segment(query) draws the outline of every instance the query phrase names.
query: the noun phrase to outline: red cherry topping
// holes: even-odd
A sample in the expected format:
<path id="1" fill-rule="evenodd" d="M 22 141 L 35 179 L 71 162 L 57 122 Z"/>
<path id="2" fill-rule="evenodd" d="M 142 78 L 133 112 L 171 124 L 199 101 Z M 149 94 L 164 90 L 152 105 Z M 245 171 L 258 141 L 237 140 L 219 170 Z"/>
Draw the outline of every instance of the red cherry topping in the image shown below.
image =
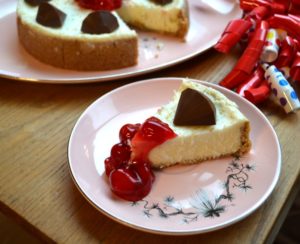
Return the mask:
<path id="1" fill-rule="evenodd" d="M 107 10 L 109 11 L 120 8 L 122 4 L 122 0 L 76 0 L 79 4 L 81 7 L 94 10 Z"/>
<path id="2" fill-rule="evenodd" d="M 143 138 L 148 140 L 158 142 L 156 143 L 161 143 L 168 139 L 172 138 L 172 137 L 176 136 L 176 135 L 167 124 L 163 122 L 157 118 L 153 117 L 150 117 L 145 121 L 141 127 L 140 134 Z"/>
<path id="3" fill-rule="evenodd" d="M 119 134 L 120 141 L 126 143 L 127 143 L 128 140 L 131 140 L 138 130 L 140 128 L 141 124 L 125 124 L 125 125 L 121 127 Z"/>
<path id="4" fill-rule="evenodd" d="M 143 123 L 140 129 L 133 138 L 131 142 L 132 147 L 132 151 L 134 155 L 134 158 L 143 161 L 148 161 L 148 155 L 151 150 L 155 147 L 161 144 L 165 141 L 173 138 L 177 136 L 173 131 L 168 125 L 157 118 L 153 117 L 150 117 Z"/>
<path id="5" fill-rule="evenodd" d="M 112 157 L 107 157 L 109 158 L 106 158 L 104 162 L 105 166 L 105 172 L 108 177 L 109 177 L 110 173 L 114 170 L 116 169 L 115 164 L 115 163 Z"/>
<path id="6" fill-rule="evenodd" d="M 136 171 L 133 170 L 129 168 L 119 168 L 121 169 L 114 170 L 110 175 L 109 180 L 111 188 L 111 189 L 115 194 L 124 199 L 130 201 L 137 201 L 141 199 L 147 195 L 150 192 L 152 183 L 151 180 L 144 182 L 143 181 Z"/>
<path id="7" fill-rule="evenodd" d="M 115 166 L 117 167 L 124 162 L 124 163 L 129 161 L 131 153 L 131 151 L 130 146 L 127 145 L 123 143 L 118 143 L 113 146 L 111 150 L 111 156 L 118 165 Z"/>
<path id="8" fill-rule="evenodd" d="M 135 160 L 135 161 L 132 162 L 132 166 L 131 167 L 138 173 L 141 178 L 143 182 L 146 182 L 150 180 L 153 184 L 155 177 L 151 169 L 151 165 L 150 167 L 149 163 L 144 162 L 140 162 Z"/>
<path id="9" fill-rule="evenodd" d="M 137 201 L 142 199 L 149 194 L 150 191 L 155 178 L 148 160 L 148 155 L 151 149 L 167 140 L 176 136 L 176 135 L 167 124 L 154 117 L 151 117 L 145 121 L 142 125 L 138 124 L 126 124 L 121 128 L 119 134 L 120 142 L 114 145 L 111 150 L 111 156 L 104 160 L 106 176 L 108 176 L 111 189 L 117 196 L 129 201 Z M 130 153 L 134 150 L 134 154 Z"/>

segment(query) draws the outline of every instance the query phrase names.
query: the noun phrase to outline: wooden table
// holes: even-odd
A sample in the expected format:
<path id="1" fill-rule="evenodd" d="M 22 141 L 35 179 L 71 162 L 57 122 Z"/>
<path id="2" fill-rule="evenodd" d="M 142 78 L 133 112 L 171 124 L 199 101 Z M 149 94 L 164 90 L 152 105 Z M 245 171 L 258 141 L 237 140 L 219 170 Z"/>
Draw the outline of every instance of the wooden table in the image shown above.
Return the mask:
<path id="1" fill-rule="evenodd" d="M 259 106 L 276 130 L 282 148 L 282 171 L 278 184 L 269 199 L 255 212 L 245 219 L 231 226 L 211 233 L 180 237 L 161 236 L 142 232 L 126 227 L 111 220 L 99 212 L 87 202 L 77 189 L 73 182 L 69 171 L 67 153 L 68 140 L 72 129 L 79 116 L 94 100 L 113 89 L 134 81 L 158 77 L 189 77 L 217 83 L 230 71 L 240 54 L 238 50 L 229 55 L 224 55 L 217 53 L 212 49 L 199 56 L 186 62 L 162 71 L 138 77 L 116 81 L 77 85 L 57 85 L 26 83 L 0 78 L 0 210 L 10 217 L 14 219 L 26 229 L 44 241 L 64 243 L 189 243 L 253 243 L 272 242 L 282 222 L 299 185 L 298 178 L 300 166 L 299 160 L 300 156 L 300 112 L 287 115 L 280 109 L 269 101 Z"/>

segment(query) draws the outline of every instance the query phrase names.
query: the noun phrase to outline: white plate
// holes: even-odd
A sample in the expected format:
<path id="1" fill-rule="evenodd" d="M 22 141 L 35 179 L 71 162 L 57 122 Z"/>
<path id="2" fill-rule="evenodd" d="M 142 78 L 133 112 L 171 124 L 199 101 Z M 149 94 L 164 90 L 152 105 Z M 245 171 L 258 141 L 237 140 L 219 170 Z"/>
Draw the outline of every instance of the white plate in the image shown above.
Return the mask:
<path id="1" fill-rule="evenodd" d="M 0 42 L 0 51 L 1 55 L 0 62 L 0 76 L 8 78 L 35 82 L 48 83 L 81 83 L 112 80 L 143 74 L 157 70 L 179 63 L 205 51 L 215 44 L 229 21 L 233 19 L 241 16 L 241 11 L 235 1 L 214 0 L 216 11 L 199 0 L 189 0 L 191 25 L 187 37 L 187 41 L 183 42 L 175 38 L 165 36 L 151 33 L 139 32 L 139 52 L 138 65 L 132 67 L 110 71 L 86 72 L 82 72 L 67 70 L 52 67 L 36 60 L 27 53 L 19 43 L 16 28 L 16 16 L 15 12 L 16 4 L 16 0 L 0 0 L 0 31 L 1 35 Z"/>
<path id="2" fill-rule="evenodd" d="M 281 153 L 277 137 L 271 125 L 263 114 L 253 105 L 233 92 L 212 84 L 204 83 L 220 91 L 239 105 L 241 111 L 249 118 L 251 125 L 251 131 L 250 135 L 253 145 L 251 151 L 246 155 L 239 159 L 228 157 L 222 159 L 206 161 L 200 164 L 188 166 L 176 166 L 155 172 L 156 179 L 149 195 L 142 201 L 135 203 L 124 201 L 114 196 L 109 188 L 104 170 L 104 159 L 109 156 L 111 146 L 118 141 L 118 132 L 123 124 L 141 122 L 154 113 L 159 106 L 168 102 L 181 82 L 181 78 L 160 78 L 134 83 L 117 89 L 101 97 L 86 109 L 77 122 L 70 137 L 68 153 L 71 173 L 76 184 L 87 200 L 103 213 L 115 220 L 133 228 L 154 233 L 174 235 L 186 235 L 206 232 L 222 228 L 243 219 L 259 207 L 271 193 L 279 177 L 281 165 Z M 225 189 L 225 183 L 229 180 L 228 193 Z"/>

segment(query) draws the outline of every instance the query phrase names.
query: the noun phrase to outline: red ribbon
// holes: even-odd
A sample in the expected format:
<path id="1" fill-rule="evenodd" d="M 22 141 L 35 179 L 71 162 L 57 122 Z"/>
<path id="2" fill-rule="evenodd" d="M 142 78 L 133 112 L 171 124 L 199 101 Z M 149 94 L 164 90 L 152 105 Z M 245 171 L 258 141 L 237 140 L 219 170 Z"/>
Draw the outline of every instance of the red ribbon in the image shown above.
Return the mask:
<path id="1" fill-rule="evenodd" d="M 242 83 L 237 87 L 236 92 L 243 97 L 245 97 L 245 91 L 250 89 L 251 88 L 255 88 L 259 86 L 262 82 L 264 78 L 264 71 L 259 65 L 258 68 L 254 71 L 252 76 L 250 76 L 247 80 Z"/>
<path id="2" fill-rule="evenodd" d="M 256 64 L 260 57 L 265 42 L 266 36 L 268 29 L 268 23 L 265 21 L 261 21 L 261 22 L 257 27 L 247 47 L 241 57 L 238 61 L 235 67 L 236 69 L 241 70 L 247 73 L 247 74 L 251 74 Z"/>
<path id="3" fill-rule="evenodd" d="M 262 21 L 257 27 L 251 40 L 241 57 L 238 61 L 234 68 L 220 83 L 220 85 L 226 87 L 230 89 L 234 88 L 245 81 L 245 79 L 248 79 L 257 63 L 259 59 L 262 52 L 268 29 L 268 24 L 266 21 Z"/>
<path id="4" fill-rule="evenodd" d="M 286 11 L 287 13 L 290 8 L 291 1 L 289 0 L 273 0 L 272 2 L 276 4 L 279 4 L 284 6 L 285 9 L 285 13 Z"/>
<path id="5" fill-rule="evenodd" d="M 300 23 L 296 20 L 290 16 L 284 15 L 276 14 L 274 15 L 268 19 L 269 25 L 270 23 L 270 28 L 275 28 L 282 29 L 287 31 L 289 35 L 297 39 L 300 39 Z"/>
<path id="6" fill-rule="evenodd" d="M 288 18 L 289 17 L 299 23 L 298 24 L 299 26 L 300 22 L 300 16 L 293 14 L 288 14 Z"/>
<path id="7" fill-rule="evenodd" d="M 300 51 L 300 43 L 297 39 L 293 39 L 294 43 L 295 43 L 295 47 L 297 51 Z"/>
<path id="8" fill-rule="evenodd" d="M 290 71 L 290 76 L 292 80 L 297 82 L 300 86 L 300 52 L 297 52 L 293 61 Z"/>
<path id="9" fill-rule="evenodd" d="M 300 1 L 298 0 L 292 0 L 289 7 L 289 13 L 293 14 L 298 15 L 300 14 Z"/>
<path id="10" fill-rule="evenodd" d="M 255 8 L 259 6 L 263 6 L 269 8 L 272 12 L 273 13 L 285 13 L 288 9 L 285 3 L 278 2 L 266 0 L 240 0 L 240 7 L 245 11 L 250 11 Z"/>
<path id="11" fill-rule="evenodd" d="M 232 89 L 236 87 L 238 85 L 249 78 L 249 74 L 246 73 L 240 70 L 234 69 L 219 83 L 219 84 L 224 87 L 229 88 L 227 89 Z"/>
<path id="12" fill-rule="evenodd" d="M 263 81 L 260 86 L 253 88 L 251 88 L 245 91 L 245 98 L 254 104 L 258 104 L 264 101 L 269 97 L 270 91 L 270 87 L 267 83 L 267 81 Z"/>
<path id="13" fill-rule="evenodd" d="M 259 25 L 262 20 L 266 18 L 270 15 L 270 9 L 263 6 L 260 6 L 256 7 L 245 15 L 243 19 L 251 21 L 252 25 L 252 27 L 241 39 L 240 43 L 239 43 L 243 50 L 244 49 L 247 47 L 249 40 L 253 37 L 254 31 L 256 26 Z"/>
<path id="14" fill-rule="evenodd" d="M 244 11 L 244 18 L 240 20 L 235 20 L 229 23 L 218 43 L 215 45 L 215 49 L 226 54 L 238 41 L 242 46 L 243 42 L 246 46 L 243 53 L 232 70 L 219 84 L 229 89 L 235 89 L 238 94 L 246 98 L 253 103 L 257 104 L 267 99 L 270 93 L 270 87 L 264 79 L 264 72 L 258 64 L 266 39 L 267 32 L 269 28 L 280 29 L 288 33 L 283 41 L 278 39 L 279 50 L 278 57 L 273 64 L 279 69 L 288 67 L 290 76 L 292 80 L 300 84 L 300 0 L 240 0 L 240 6 Z"/>
<path id="15" fill-rule="evenodd" d="M 277 68 L 286 67 L 290 67 L 292 61 L 295 54 L 297 50 L 296 44 L 294 40 L 294 39 L 289 36 L 288 35 L 284 41 L 282 41 L 279 54 L 277 59 L 274 64 Z"/>
<path id="16" fill-rule="evenodd" d="M 257 23 L 258 23 L 263 19 L 267 17 L 270 13 L 270 9 L 264 6 L 258 6 L 251 10 L 251 12 L 247 13 L 244 19 L 248 20 L 252 19 L 253 20 Z"/>
<path id="17" fill-rule="evenodd" d="M 238 43 L 242 36 L 243 35 L 251 28 L 252 24 L 249 20 L 239 19 L 237 20 L 230 21 L 218 42 L 217 43 L 214 47 L 217 51 L 224 53 L 228 53 L 232 47 Z"/>

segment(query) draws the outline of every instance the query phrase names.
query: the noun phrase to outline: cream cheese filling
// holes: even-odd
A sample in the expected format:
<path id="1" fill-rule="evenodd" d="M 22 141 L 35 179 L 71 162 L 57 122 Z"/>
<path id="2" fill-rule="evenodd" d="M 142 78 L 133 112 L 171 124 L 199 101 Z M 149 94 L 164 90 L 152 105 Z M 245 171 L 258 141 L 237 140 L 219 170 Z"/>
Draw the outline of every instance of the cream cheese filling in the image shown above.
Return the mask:
<path id="1" fill-rule="evenodd" d="M 161 32 L 165 32 L 176 33 L 181 28 L 180 23 L 178 23 L 178 16 L 181 12 L 184 5 L 184 1 L 180 0 L 175 0 L 171 3 L 163 6 L 155 4 L 148 0 L 124 0 L 122 7 L 118 11 L 118 12 L 125 22 L 129 24 L 140 25 L 147 29 L 151 30 L 155 30 Z"/>
<path id="2" fill-rule="evenodd" d="M 182 85 L 177 92 L 176 91 L 172 101 L 161 108 L 154 116 L 169 124 L 169 125 L 178 136 L 172 139 L 167 141 L 151 150 L 149 154 L 149 158 L 155 168 L 156 167 L 166 166 L 177 162 L 184 163 L 189 163 L 205 159 L 231 154 L 237 151 L 241 145 L 241 141 L 242 131 L 245 125 L 248 120 L 239 110 L 237 105 L 228 99 L 221 93 L 213 89 L 194 82 L 184 81 Z M 189 87 L 198 90 L 206 95 L 214 102 L 216 109 L 216 125 L 208 126 L 174 126 L 173 121 L 181 91 Z"/>
<path id="3" fill-rule="evenodd" d="M 47 35 L 59 36 L 63 36 L 64 39 L 68 38 L 73 39 L 78 37 L 82 40 L 91 40 L 95 41 L 95 39 L 102 41 L 114 40 L 129 37 L 133 37 L 137 36 L 136 32 L 130 29 L 118 15 L 115 11 L 112 12 L 118 20 L 119 25 L 118 29 L 111 33 L 98 35 L 87 34 L 81 32 L 82 23 L 85 18 L 92 10 L 85 9 L 80 7 L 74 0 L 52 0 L 50 3 L 67 14 L 64 24 L 61 28 L 53 28 L 45 27 L 37 23 L 35 19 L 38 11 L 38 7 L 33 7 L 29 5 L 23 0 L 18 1 L 17 11 L 18 15 L 24 23 L 32 26 L 41 32 L 47 33 Z"/>

